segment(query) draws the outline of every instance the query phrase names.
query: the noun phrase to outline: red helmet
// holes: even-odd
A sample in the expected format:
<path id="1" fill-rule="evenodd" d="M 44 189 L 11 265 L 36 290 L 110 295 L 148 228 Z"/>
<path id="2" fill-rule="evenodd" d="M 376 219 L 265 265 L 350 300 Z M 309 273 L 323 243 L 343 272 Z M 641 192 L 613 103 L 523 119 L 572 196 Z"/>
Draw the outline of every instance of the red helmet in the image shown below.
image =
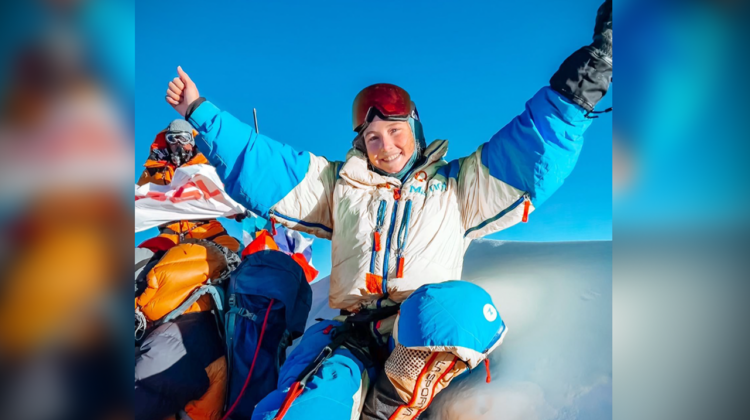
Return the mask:
<path id="1" fill-rule="evenodd" d="M 372 85 L 359 92 L 354 101 L 353 106 L 353 131 L 358 132 L 377 115 L 384 120 L 395 121 L 408 121 L 409 117 L 419 120 L 415 104 L 411 101 L 410 96 L 405 90 L 395 85 L 382 83 Z"/>

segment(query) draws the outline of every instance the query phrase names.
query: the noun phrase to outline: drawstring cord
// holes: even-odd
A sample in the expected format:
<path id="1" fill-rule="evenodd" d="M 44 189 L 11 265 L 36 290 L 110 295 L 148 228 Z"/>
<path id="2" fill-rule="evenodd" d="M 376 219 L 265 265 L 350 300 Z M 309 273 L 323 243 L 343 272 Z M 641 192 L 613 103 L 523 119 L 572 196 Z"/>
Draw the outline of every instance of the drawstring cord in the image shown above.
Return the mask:
<path id="1" fill-rule="evenodd" d="M 587 111 L 587 112 L 584 116 L 586 117 L 584 118 L 594 119 L 599 118 L 597 115 L 591 116 L 593 114 L 602 114 L 612 112 L 613 109 L 614 108 L 610 107 L 602 111 Z"/>

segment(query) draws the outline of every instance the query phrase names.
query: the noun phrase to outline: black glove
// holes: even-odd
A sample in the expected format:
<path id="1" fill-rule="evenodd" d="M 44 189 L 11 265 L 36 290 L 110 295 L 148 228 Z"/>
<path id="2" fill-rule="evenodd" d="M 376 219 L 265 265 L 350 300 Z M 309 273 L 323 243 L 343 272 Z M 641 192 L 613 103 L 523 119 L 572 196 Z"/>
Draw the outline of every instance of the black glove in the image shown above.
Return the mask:
<path id="1" fill-rule="evenodd" d="M 606 0 L 600 7 L 597 14 L 592 45 L 602 55 L 609 58 L 611 63 L 612 57 L 612 0 Z"/>
<path id="2" fill-rule="evenodd" d="M 252 214 L 249 210 L 245 210 L 245 212 L 243 213 L 238 214 L 233 217 L 235 221 L 240 222 L 242 222 L 244 219 L 252 216 Z"/>
<path id="3" fill-rule="evenodd" d="M 612 79 L 612 0 L 606 0 L 598 10 L 592 44 L 580 49 L 567 58 L 550 80 L 550 86 L 565 97 L 592 113 L 596 105 L 606 94 Z"/>

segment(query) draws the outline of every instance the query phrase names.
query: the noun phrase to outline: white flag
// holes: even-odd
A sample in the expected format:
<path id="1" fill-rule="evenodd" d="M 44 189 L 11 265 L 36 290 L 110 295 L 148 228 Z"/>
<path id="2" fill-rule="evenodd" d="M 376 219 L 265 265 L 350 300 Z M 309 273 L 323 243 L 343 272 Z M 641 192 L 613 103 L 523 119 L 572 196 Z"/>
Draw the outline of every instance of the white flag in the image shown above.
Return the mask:
<path id="1" fill-rule="evenodd" d="M 167 223 L 182 220 L 204 220 L 231 216 L 244 213 L 246 209 L 234 200 L 224 191 L 224 186 L 213 166 L 202 164 L 176 168 L 172 182 L 168 185 L 159 185 L 150 183 L 140 186 L 135 185 L 135 232 L 141 231 Z"/>

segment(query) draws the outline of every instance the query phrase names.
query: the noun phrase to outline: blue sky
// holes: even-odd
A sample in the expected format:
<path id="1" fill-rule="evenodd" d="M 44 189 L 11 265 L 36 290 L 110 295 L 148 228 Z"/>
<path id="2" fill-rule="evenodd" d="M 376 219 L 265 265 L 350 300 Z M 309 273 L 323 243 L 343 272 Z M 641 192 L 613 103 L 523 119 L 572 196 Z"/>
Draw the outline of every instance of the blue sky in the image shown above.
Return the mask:
<path id="1" fill-rule="evenodd" d="M 196 83 L 202 96 L 251 124 L 253 107 L 258 109 L 260 132 L 301 150 L 307 150 L 330 159 L 343 159 L 351 143 L 351 102 L 361 88 L 377 82 L 394 83 L 406 89 L 417 104 L 428 140 L 450 139 L 448 160 L 470 154 L 522 110 L 525 102 L 545 84 L 566 56 L 589 42 L 600 0 L 499 2 L 357 1 L 263 1 L 202 2 L 189 0 L 138 2 L 136 8 L 136 178 L 155 134 L 179 115 L 163 100 L 168 81 L 176 76 L 176 65 L 182 65 Z M 578 165 L 561 189 L 532 215 L 527 222 L 488 237 L 492 239 L 532 241 L 612 240 L 612 114 L 605 114 L 590 127 Z M 324 273 L 330 268 L 328 243 L 317 241 L 315 263 Z M 239 223 L 227 222 L 230 231 L 239 235 Z M 599 107 L 610 107 L 613 88 Z M 136 243 L 154 233 L 136 234 Z"/>

